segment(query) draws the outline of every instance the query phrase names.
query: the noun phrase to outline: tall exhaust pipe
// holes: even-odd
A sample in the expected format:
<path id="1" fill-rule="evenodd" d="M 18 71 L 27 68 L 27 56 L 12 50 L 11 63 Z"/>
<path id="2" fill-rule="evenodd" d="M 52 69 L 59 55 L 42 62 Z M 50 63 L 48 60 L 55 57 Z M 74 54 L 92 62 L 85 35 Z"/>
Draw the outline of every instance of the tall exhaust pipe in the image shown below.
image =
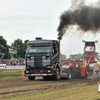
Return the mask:
<path id="1" fill-rule="evenodd" d="M 57 39 L 59 40 L 59 63 L 61 66 L 61 46 L 60 48 L 61 44 L 61 39 Z"/>

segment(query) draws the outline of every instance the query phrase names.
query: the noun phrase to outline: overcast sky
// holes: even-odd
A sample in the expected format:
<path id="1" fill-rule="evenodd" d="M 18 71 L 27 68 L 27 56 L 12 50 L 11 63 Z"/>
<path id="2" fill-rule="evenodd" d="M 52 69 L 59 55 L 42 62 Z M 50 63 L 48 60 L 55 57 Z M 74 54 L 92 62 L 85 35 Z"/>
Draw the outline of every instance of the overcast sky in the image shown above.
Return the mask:
<path id="1" fill-rule="evenodd" d="M 7 40 L 7 44 L 9 44 L 9 45 L 16 39 L 22 39 L 23 41 L 27 39 L 32 40 L 36 39 L 34 38 L 37 37 L 41 37 L 44 39 L 54 39 L 56 40 L 58 36 L 57 35 L 57 28 L 59 24 L 59 18 L 61 14 L 62 13 L 68 9 L 71 5 L 71 0 L 0 0 L 0 35 L 1 35 Z M 99 33 L 95 36 L 94 35 L 90 33 L 87 35 L 88 34 L 81 35 L 80 32 L 75 29 L 71 29 L 73 30 L 70 30 L 68 35 L 65 34 L 61 41 L 61 52 L 66 55 L 68 56 L 71 52 L 71 54 L 83 53 L 84 42 L 83 44 L 82 41 L 83 40 L 93 40 L 91 41 L 97 40 L 99 41 L 97 44 L 97 52 L 100 53 L 100 36 Z M 88 4 L 90 2 L 92 2 L 92 0 L 87 0 Z M 93 0 L 93 3 L 95 3 L 94 0 Z M 75 33 L 77 34 L 74 34 Z"/>

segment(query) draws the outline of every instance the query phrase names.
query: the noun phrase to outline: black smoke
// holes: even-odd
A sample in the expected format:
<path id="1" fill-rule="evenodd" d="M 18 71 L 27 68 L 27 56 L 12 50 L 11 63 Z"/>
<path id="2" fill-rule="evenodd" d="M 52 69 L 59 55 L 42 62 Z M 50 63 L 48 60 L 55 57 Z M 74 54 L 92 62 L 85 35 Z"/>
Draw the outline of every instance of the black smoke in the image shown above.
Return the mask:
<path id="1" fill-rule="evenodd" d="M 77 28 L 85 32 L 91 31 L 95 33 L 99 31 L 100 31 L 100 7 L 91 5 L 92 6 L 86 5 L 84 3 L 85 0 L 79 0 L 81 1 L 80 3 L 76 1 L 79 1 L 77 0 L 73 0 L 72 4 L 69 10 L 63 12 L 60 17 L 60 22 L 57 30 L 58 32 L 58 39 L 62 39 L 63 35 L 67 32 L 66 31 L 69 27 L 70 26 L 76 25 L 79 27 Z M 73 5 L 76 3 L 77 6 Z M 100 3 L 100 2 L 97 3 L 99 3 L 98 6 Z"/>

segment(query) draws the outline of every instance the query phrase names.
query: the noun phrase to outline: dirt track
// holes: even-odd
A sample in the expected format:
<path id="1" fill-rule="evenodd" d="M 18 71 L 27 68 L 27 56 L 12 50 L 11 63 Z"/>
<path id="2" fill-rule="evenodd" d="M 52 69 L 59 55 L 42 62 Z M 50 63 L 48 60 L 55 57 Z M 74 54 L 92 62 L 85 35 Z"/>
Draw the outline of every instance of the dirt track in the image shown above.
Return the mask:
<path id="1" fill-rule="evenodd" d="M 42 89 L 44 90 L 50 88 L 58 88 L 56 87 L 64 88 L 65 86 L 83 83 L 93 84 L 98 82 L 99 80 L 100 82 L 100 79 L 94 79 L 92 80 L 91 78 L 85 79 L 74 79 L 70 80 L 64 79 L 62 81 L 62 79 L 59 81 L 53 81 L 55 80 L 47 81 L 43 80 L 43 78 L 38 77 L 33 81 L 28 80 L 28 78 L 20 75 L 21 76 L 0 76 L 0 95 L 5 94 L 20 92 L 31 90 L 37 90 Z M 21 68 L 20 70 L 0 70 L 1 73 L 6 72 L 21 72 Z"/>

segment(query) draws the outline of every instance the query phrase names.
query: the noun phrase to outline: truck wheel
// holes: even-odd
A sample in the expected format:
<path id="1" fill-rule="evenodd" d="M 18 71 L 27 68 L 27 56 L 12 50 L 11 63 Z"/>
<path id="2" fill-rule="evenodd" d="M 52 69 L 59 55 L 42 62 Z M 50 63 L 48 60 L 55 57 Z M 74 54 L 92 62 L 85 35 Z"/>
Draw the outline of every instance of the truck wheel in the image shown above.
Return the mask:
<path id="1" fill-rule="evenodd" d="M 72 75 L 71 70 L 69 70 L 68 75 L 68 79 L 72 79 Z"/>
<path id="2" fill-rule="evenodd" d="M 55 75 L 55 80 L 60 80 L 60 69 L 58 68 L 56 68 Z"/>
<path id="3" fill-rule="evenodd" d="M 29 81 L 30 80 L 34 80 L 35 78 L 35 76 L 28 76 Z"/>

